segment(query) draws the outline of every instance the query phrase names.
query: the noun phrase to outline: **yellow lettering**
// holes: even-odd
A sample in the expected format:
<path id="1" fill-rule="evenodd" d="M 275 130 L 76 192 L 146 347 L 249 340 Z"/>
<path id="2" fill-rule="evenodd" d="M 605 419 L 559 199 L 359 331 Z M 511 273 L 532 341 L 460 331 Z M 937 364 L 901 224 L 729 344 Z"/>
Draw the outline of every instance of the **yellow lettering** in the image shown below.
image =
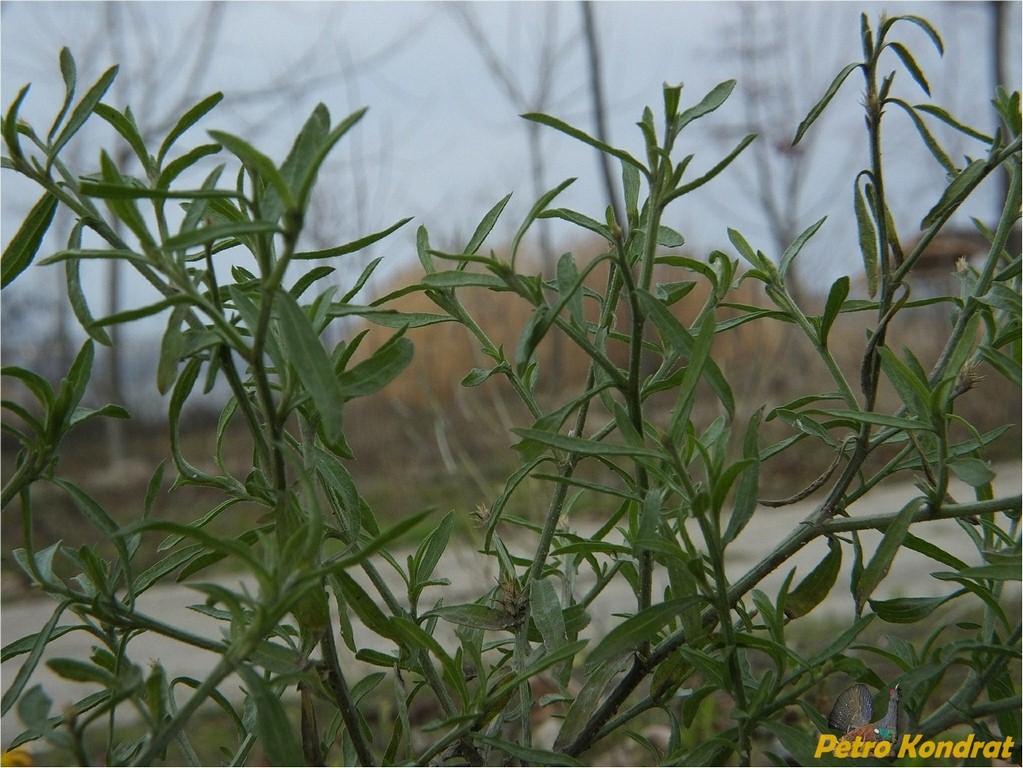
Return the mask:
<path id="1" fill-rule="evenodd" d="M 948 757 L 952 756 L 952 751 L 956 742 L 950 740 L 946 740 L 937 743 L 934 755 L 936 757 Z"/>
<path id="2" fill-rule="evenodd" d="M 819 737 L 814 757 L 819 758 L 825 753 L 834 751 L 835 745 L 839 742 L 836 736 L 829 734 L 822 734 Z"/>
<path id="3" fill-rule="evenodd" d="M 885 758 L 890 754 L 892 747 L 892 743 L 886 740 L 877 742 L 874 751 L 874 755 L 879 758 Z"/>
<path id="4" fill-rule="evenodd" d="M 861 758 L 867 756 L 864 750 L 865 745 L 869 745 L 869 742 L 864 742 L 860 737 L 856 737 L 852 743 L 851 758 Z"/>
<path id="5" fill-rule="evenodd" d="M 1004 759 L 1011 759 L 1011 752 L 1014 745 L 1014 739 L 1010 736 L 1005 739 L 1003 744 L 1002 751 L 1000 757 Z"/>
<path id="6" fill-rule="evenodd" d="M 835 758 L 844 758 L 848 757 L 852 748 L 852 742 L 846 741 L 839 741 L 835 748 L 834 752 Z"/>
<path id="7" fill-rule="evenodd" d="M 932 757 L 935 751 L 935 743 L 932 741 L 924 741 L 918 749 L 918 753 L 921 757 L 926 758 Z"/>
<path id="8" fill-rule="evenodd" d="M 999 756 L 1001 752 L 1001 744 L 997 741 L 993 741 L 985 743 L 982 755 L 986 758 L 995 758 Z"/>
<path id="9" fill-rule="evenodd" d="M 986 746 L 986 742 L 981 741 L 973 743 L 971 750 L 970 758 L 976 758 Z"/>
<path id="10" fill-rule="evenodd" d="M 903 738 L 897 757 L 900 758 L 907 756 L 913 758 L 917 757 L 917 747 L 922 739 L 922 734 L 917 734 L 912 737 L 907 734 Z"/>
<path id="11" fill-rule="evenodd" d="M 967 738 L 956 742 L 951 754 L 956 757 L 963 758 L 968 757 L 975 737 L 973 733 L 970 733 Z"/>

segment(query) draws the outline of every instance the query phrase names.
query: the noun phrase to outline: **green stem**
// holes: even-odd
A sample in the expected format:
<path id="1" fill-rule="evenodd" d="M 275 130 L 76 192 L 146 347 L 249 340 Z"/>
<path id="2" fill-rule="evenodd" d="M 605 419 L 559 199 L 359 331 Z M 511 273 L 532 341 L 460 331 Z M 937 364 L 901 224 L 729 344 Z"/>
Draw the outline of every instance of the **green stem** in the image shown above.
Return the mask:
<path id="1" fill-rule="evenodd" d="M 897 517 L 898 513 L 875 516 L 871 518 L 850 518 L 822 520 L 821 509 L 798 526 L 771 552 L 734 583 L 728 593 L 729 604 L 733 606 L 747 593 L 758 585 L 766 576 L 817 537 L 841 531 L 867 528 L 884 529 Z M 688 641 L 684 630 L 678 630 L 661 641 L 647 657 L 636 656 L 630 669 L 595 711 L 574 740 L 563 751 L 569 755 L 576 756 L 593 745 L 597 735 L 625 700 L 655 667 Z M 993 511 L 1019 511 L 1023 502 L 1023 497 L 1016 496 L 996 500 L 967 504 L 947 505 L 933 514 L 923 507 L 914 517 L 915 523 L 929 520 L 966 517 Z M 703 612 L 702 627 L 709 632 L 718 622 L 718 611 L 716 607 Z"/>
<path id="2" fill-rule="evenodd" d="M 366 766 L 375 765 L 374 756 L 363 738 L 359 720 L 359 715 L 341 668 L 332 631 L 328 628 L 320 642 L 329 685 L 361 765 Z"/>
<path id="3" fill-rule="evenodd" d="M 136 759 L 133 765 L 146 766 L 151 765 L 163 752 L 179 731 L 183 729 L 197 710 L 210 696 L 218 691 L 220 685 L 234 670 L 234 665 L 225 654 L 220 660 L 215 668 L 197 688 L 185 704 L 177 712 L 155 735 Z"/>

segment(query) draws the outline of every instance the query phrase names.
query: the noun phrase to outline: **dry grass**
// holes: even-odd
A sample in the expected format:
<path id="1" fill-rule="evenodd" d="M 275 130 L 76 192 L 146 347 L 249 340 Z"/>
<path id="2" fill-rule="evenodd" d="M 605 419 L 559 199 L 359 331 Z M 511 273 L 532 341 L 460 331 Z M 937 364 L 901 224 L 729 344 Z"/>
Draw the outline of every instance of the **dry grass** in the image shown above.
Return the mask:
<path id="1" fill-rule="evenodd" d="M 347 436 L 358 458 L 350 467 L 360 489 L 382 520 L 397 519 L 427 507 L 468 511 L 491 502 L 517 464 L 512 426 L 529 426 L 532 420 L 502 377 L 496 375 L 477 388 L 463 388 L 459 382 L 472 368 L 493 366 L 474 345 L 466 329 L 450 322 L 408 331 L 417 351 L 411 366 L 381 392 L 351 404 L 346 412 Z M 801 396 L 834 388 L 806 339 L 792 326 L 761 319 L 718 334 L 713 355 L 733 387 L 737 408 L 735 432 L 741 432 L 747 418 L 763 404 L 769 410 Z M 60 472 L 83 484 L 120 522 L 135 519 L 141 512 L 146 483 L 159 460 L 169 460 L 165 426 L 138 425 L 129 430 L 129 463 L 109 468 L 98 432 L 73 433 L 61 454 Z M 1015 426 L 987 454 L 992 459 L 1017 458 L 1021 441 L 1019 392 L 997 375 L 981 370 L 987 376 L 956 402 L 956 411 L 982 432 L 1007 423 Z M 542 372 L 537 395 L 543 404 L 558 404 L 575 395 L 585 376 L 589 359 L 556 330 L 537 349 Z M 465 289 L 458 294 L 494 342 L 503 344 L 511 358 L 532 308 L 514 294 Z M 803 488 L 823 471 L 832 458 L 807 442 L 796 445 L 765 464 L 761 480 L 761 496 L 779 498 Z M 888 343 L 894 351 L 910 346 L 926 369 L 936 360 L 949 326 L 947 311 L 940 305 L 903 312 L 891 329 Z M 60 538 L 69 543 L 99 540 L 99 536 L 57 489 L 43 484 L 36 499 L 38 547 Z M 858 392 L 859 368 L 872 315 L 861 313 L 840 316 L 831 335 L 831 348 L 854 389 Z M 203 489 L 182 489 L 161 496 L 154 514 L 184 521 L 195 519 L 217 502 Z M 188 424 L 186 454 L 198 466 L 213 467 L 215 419 L 200 415 Z M 705 301 L 708 288 L 701 277 L 676 269 L 659 273 L 659 281 L 696 280 L 697 286 L 673 309 L 683 320 L 690 321 Z M 543 512 L 549 487 L 538 481 L 517 495 L 515 513 L 534 518 Z M 7 509 L 1 522 L 5 570 L 11 549 L 22 545 L 19 511 Z M 709 390 L 703 392 L 692 416 L 700 428 L 722 412 Z M 757 284 L 746 280 L 728 297 L 738 303 L 769 306 Z M 247 439 L 237 433 L 239 447 L 228 458 L 233 471 L 242 478 L 251 464 Z M 395 308 L 407 311 L 439 311 L 424 294 L 415 292 L 394 302 Z M 225 531 L 241 532 L 251 526 L 253 511 L 237 509 L 221 521 Z M 789 428 L 777 419 L 762 425 L 762 447 L 789 435 Z M 394 331 L 374 325 L 363 343 L 365 350 L 377 348 Z M 882 411 L 895 412 L 899 401 L 889 385 L 882 385 L 879 402 Z M 2 456 L 4 477 L 11 473 L 17 448 L 5 442 Z M 422 278 L 418 267 L 396 277 L 394 285 L 407 285 Z M 599 253 L 592 245 L 575 250 L 581 265 Z M 601 291 L 607 274 L 598 268 L 592 278 L 593 287 Z M 628 315 L 618 317 L 619 329 L 628 327 Z M 663 393 L 664 412 L 670 407 L 670 393 Z M 625 354 L 622 348 L 610 350 L 613 358 Z"/>

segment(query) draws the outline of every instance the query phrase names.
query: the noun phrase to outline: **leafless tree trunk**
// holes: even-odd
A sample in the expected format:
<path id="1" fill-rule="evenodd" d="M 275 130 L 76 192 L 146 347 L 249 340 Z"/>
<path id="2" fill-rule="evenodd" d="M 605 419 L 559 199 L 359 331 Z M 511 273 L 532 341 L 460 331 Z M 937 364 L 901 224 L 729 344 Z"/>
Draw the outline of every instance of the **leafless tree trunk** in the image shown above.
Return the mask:
<path id="1" fill-rule="evenodd" d="M 147 4 L 109 3 L 103 7 L 103 29 L 83 46 L 88 53 L 84 60 L 111 60 L 123 66 L 107 98 L 132 107 L 142 138 L 150 145 L 171 129 L 183 112 L 207 94 L 207 74 L 221 39 L 227 3 L 207 2 L 196 5 L 191 22 L 182 26 L 179 34 L 171 33 L 157 22 Z M 299 59 L 282 68 L 274 80 L 249 91 L 233 91 L 224 103 L 266 105 L 267 116 L 321 84 L 337 78 L 337 72 L 312 65 L 325 46 L 314 40 Z M 107 329 L 114 346 L 106 350 L 104 394 L 115 402 L 124 403 L 129 386 L 123 357 L 128 340 L 117 325 Z M 124 280 L 121 261 L 108 260 L 103 304 L 107 313 L 121 312 Z M 105 419 L 107 461 L 112 465 L 125 458 L 124 422 L 114 419 Z M 133 172 L 131 165 L 136 162 L 129 147 L 114 153 L 114 161 L 123 172 Z M 251 136 L 276 123 L 275 119 L 259 119 L 248 129 Z M 395 50 L 395 44 L 384 43 L 374 56 Z M 348 62 L 351 67 L 362 66 L 364 62 Z M 333 32 L 324 25 L 324 38 Z"/>
<path id="2" fill-rule="evenodd" d="M 557 32 L 557 3 L 544 4 L 543 30 L 536 58 L 536 78 L 529 92 L 517 81 L 516 73 L 522 71 L 523 56 L 504 60 L 495 49 L 469 4 L 455 3 L 449 6 L 472 42 L 494 80 L 499 84 L 515 109 L 521 112 L 549 112 L 552 107 L 559 63 L 569 48 L 569 44 L 559 44 Z M 541 125 L 530 121 L 526 125 L 531 180 L 534 197 L 538 198 L 547 191 L 545 176 L 546 163 L 543 150 Z M 551 242 L 549 222 L 542 219 L 537 222 L 539 253 L 546 272 L 553 272 L 556 259 Z M 561 340 L 559 334 L 551 334 L 552 349 L 549 374 L 556 387 L 561 377 Z"/>
<path id="3" fill-rule="evenodd" d="M 589 84 L 597 138 L 605 144 L 610 144 L 607 121 L 600 48 L 592 0 L 579 0 L 583 18 L 583 26 L 589 66 Z M 623 206 L 618 194 L 610 157 L 603 153 L 598 152 L 598 158 L 608 200 L 614 213 L 615 219 L 623 230 L 627 227 Z"/>
<path id="4" fill-rule="evenodd" d="M 785 131 L 790 131 L 791 116 L 796 114 L 794 89 L 800 84 L 785 67 L 784 47 L 791 44 L 791 25 L 784 7 L 767 8 L 767 21 L 757 15 L 763 11 L 750 4 L 741 4 L 740 10 L 738 53 L 745 98 L 743 102 L 746 126 L 741 130 L 758 132 L 759 137 L 750 148 L 754 165 L 754 192 L 767 220 L 776 253 L 781 254 L 800 232 L 801 213 L 799 199 L 809 170 L 806 156 L 814 137 L 807 136 L 798 147 L 790 147 Z M 789 290 L 798 303 L 804 303 L 808 294 L 797 265 L 790 271 Z M 763 30 L 776 30 L 777 37 L 763 36 Z"/>
<path id="5" fill-rule="evenodd" d="M 1004 31 L 1010 22 L 1011 3 L 1000 0 L 989 0 L 988 5 L 991 27 L 991 60 L 992 92 L 999 86 L 1004 86 L 1011 91 L 1008 85 L 1008 77 L 1005 56 L 1005 38 Z M 998 170 L 998 177 L 1000 194 L 998 199 L 1003 201 L 1008 198 L 1011 182 L 1007 168 L 1003 167 Z M 997 221 L 1001 213 L 1001 207 L 997 200 L 993 219 Z"/>

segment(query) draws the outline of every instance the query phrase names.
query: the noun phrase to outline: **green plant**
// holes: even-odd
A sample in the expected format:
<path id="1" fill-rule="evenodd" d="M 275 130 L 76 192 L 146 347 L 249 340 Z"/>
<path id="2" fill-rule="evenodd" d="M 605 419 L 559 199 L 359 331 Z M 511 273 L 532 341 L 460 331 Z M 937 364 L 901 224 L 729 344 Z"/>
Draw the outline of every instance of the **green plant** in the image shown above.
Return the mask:
<path id="1" fill-rule="evenodd" d="M 870 165 L 855 178 L 854 204 L 871 299 L 850 299 L 850 278 L 836 280 L 820 316 L 806 314 L 785 289 L 785 272 L 824 222 L 812 223 L 775 262 L 728 230 L 741 261 L 717 250 L 705 262 L 675 253 L 684 238 L 661 222 L 666 208 L 719 175 L 755 137 L 748 136 L 705 174 L 687 180 L 691 155 L 674 160 L 685 127 L 719 108 L 735 85 L 726 80 L 691 107 L 682 108 L 681 86 L 665 86 L 660 126 L 649 108 L 640 121 L 646 156 L 637 158 L 548 115 L 525 115 L 618 160 L 625 188 L 625 222 L 550 206 L 569 180 L 538 199 L 503 258 L 480 253 L 508 198 L 490 209 L 460 254 L 434 251 L 424 227 L 415 239 L 425 277 L 365 306 L 352 303 L 376 262 L 340 297 L 333 288 L 306 296 L 332 268 L 315 266 L 290 281 L 289 267 L 356 251 L 406 223 L 327 251 L 301 252 L 298 242 L 317 172 L 326 154 L 362 116 L 359 111 L 332 128 L 326 108 L 316 107 L 281 166 L 227 132 L 171 160 L 173 143 L 220 100 L 213 95 L 185 114 L 153 156 L 138 138 L 132 115 L 102 104 L 112 69 L 74 107 L 75 67 L 67 50 L 60 55 L 68 98 L 45 139 L 17 118 L 25 89 L 4 117 L 5 165 L 41 185 L 44 194 L 2 257 L 5 288 L 33 261 L 58 204 L 77 216 L 67 248 L 42 261 L 64 263 L 75 313 L 91 337 L 57 391 L 31 371 L 8 369 L 39 401 L 35 410 L 10 402 L 4 429 L 23 445 L 16 471 L 3 487 L 4 508 L 20 506 L 27 542 L 17 562 L 59 605 L 45 628 L 4 648 L 4 658 L 27 657 L 2 697 L 4 713 L 16 704 L 27 729 L 13 744 L 44 738 L 86 763 L 85 734 L 106 731 L 106 762 L 123 764 L 202 759 L 187 726 L 204 704 L 219 706 L 235 729 L 217 745 L 230 764 L 242 764 L 257 743 L 272 763 L 573 763 L 640 718 L 661 718 L 671 734 L 662 749 L 635 733 L 664 764 L 754 763 L 769 733 L 800 763 L 814 763 L 813 744 L 828 720 L 810 695 L 835 674 L 885 688 L 866 658 L 881 657 L 896 667 L 911 731 L 929 737 L 966 723 L 982 737 L 1018 737 L 1020 625 L 1001 605 L 1004 582 L 1020 579 L 1019 495 L 995 498 L 984 450 L 1005 430 L 981 434 L 954 412 L 955 402 L 977 384 L 979 366 L 1020 386 L 1020 255 L 1005 250 L 1020 208 L 1020 95 L 999 92 L 993 103 L 1003 123 L 993 137 L 965 125 L 937 106 L 908 104 L 878 70 L 890 53 L 925 93 L 928 84 L 907 46 L 891 38 L 895 25 L 915 25 L 941 50 L 938 33 L 922 18 L 905 15 L 862 26 L 864 60 L 844 68 L 796 132 L 797 142 L 855 70 L 864 74 Z M 385 531 L 351 479 L 343 413 L 348 401 L 376 391 L 399 373 L 413 356 L 406 329 L 440 322 L 464 325 L 493 366 L 466 374 L 467 388 L 503 376 L 530 414 L 533 423 L 516 429 L 520 464 L 496 499 L 479 509 L 484 554 L 497 563 L 498 579 L 471 602 L 448 604 L 435 571 L 454 544 L 452 511 L 407 551 L 395 540 L 425 522 L 425 513 L 409 515 Z M 57 474 L 60 438 L 88 416 L 124 416 L 119 409 L 81 410 L 95 343 L 109 343 L 103 328 L 169 310 L 156 385 L 170 394 L 169 441 L 179 485 L 202 485 L 219 491 L 223 501 L 185 525 L 150 516 L 164 468 L 154 474 L 141 519 L 120 527 L 86 492 Z M 1013 182 L 983 266 L 963 266 L 961 296 L 945 297 L 954 321 L 944 351 L 928 373 L 909 349 L 900 357 L 885 344 L 892 318 L 935 300 L 911 301 L 908 277 L 924 249 L 983 179 L 1004 166 Z M 833 390 L 754 412 L 739 421 L 729 380 L 710 352 L 715 336 L 754 321 L 798 326 L 831 375 Z M 729 546 L 756 520 L 759 474 L 791 446 L 813 440 L 829 465 L 819 481 L 787 501 L 822 493 L 817 509 L 738 580 L 725 575 Z M 886 198 L 882 160 L 882 115 L 896 107 L 907 114 L 950 180 L 923 219 L 921 244 L 903 254 Z M 97 320 L 91 316 L 78 281 L 78 264 L 86 258 L 123 258 L 162 293 L 160 302 Z M 117 551 L 109 561 L 92 546 L 34 545 L 32 496 L 36 482 L 59 486 Z M 523 236 L 539 217 L 560 218 L 602 238 L 606 251 L 585 265 L 563 255 L 553 276 L 526 273 L 518 259 Z M 181 413 L 203 374 L 206 389 L 222 375 L 233 393 L 218 422 L 216 466 L 196 467 L 182 455 L 178 435 Z M 97 173 L 80 176 L 63 165 L 59 151 L 93 113 L 109 123 L 134 149 L 145 178 L 128 178 L 102 154 Z M 194 635 L 135 609 L 138 595 L 173 577 L 196 588 L 225 631 L 216 638 Z M 52 717 L 46 694 L 27 685 L 49 642 L 70 631 L 96 637 L 91 659 L 50 659 L 54 672 L 97 687 L 70 712 Z M 791 643 L 792 628 L 835 589 L 842 559 L 852 554 L 853 615 L 843 630 L 800 654 Z M 983 618 L 949 643 L 941 626 L 915 645 L 893 634 L 886 648 L 858 640 L 871 621 L 918 625 L 949 600 L 977 601 Z M 591 360 L 585 380 L 559 402 L 538 397 L 537 346 L 551 333 L 561 333 Z M 219 654 L 220 662 L 206 679 L 168 678 L 158 663 L 147 673 L 131 658 L 149 631 Z M 461 299 L 464 291 L 481 290 L 513 294 L 532 309 L 513 354 L 491 340 Z M 954 590 L 939 598 L 872 596 L 903 547 L 932 558 Z M 832 355 L 828 334 L 840 313 L 875 316 L 856 387 Z M 355 315 L 396 330 L 387 342 L 355 364 L 363 331 L 327 350 L 319 337 L 333 319 Z M 910 475 L 921 494 L 901 510 L 848 517 L 846 507 L 884 484 Z M 758 588 L 765 576 L 817 538 L 827 541 L 826 557 L 796 584 L 794 568 L 774 598 Z M 965 563 L 912 531 L 951 517 L 976 547 L 980 565 Z M 925 118 L 934 118 L 976 140 L 986 155 L 958 168 L 928 129 Z M 233 186 L 222 186 L 220 165 L 195 189 L 172 186 L 186 169 L 224 149 L 242 164 Z M 550 483 L 548 506 L 539 525 L 506 512 L 526 479 Z M 252 471 L 235 478 L 221 459 L 227 427 L 243 423 L 252 442 Z M 614 627 L 598 639 L 586 634 L 592 611 L 620 583 L 633 603 L 615 604 Z M 192 578 L 221 560 L 251 574 L 251 592 Z M 697 742 L 685 733 L 695 724 L 705 732 L 709 697 L 729 701 L 730 726 Z M 564 708 L 554 743 L 534 743 L 534 712 L 551 704 Z M 616 510 L 586 533 L 567 518 L 595 496 Z M 732 289 L 746 279 L 760 283 L 775 306 L 767 310 L 729 300 Z M 251 528 L 235 539 L 216 535 L 216 517 L 236 508 L 253 517 Z M 151 533 L 166 534 L 163 559 L 139 574 L 131 563 Z M 427 294 L 441 313 L 402 313 L 386 308 L 393 299 L 414 292 Z M 365 702 L 388 686 L 393 716 L 371 730 Z M 673 310 L 693 291 L 694 278 L 708 286 L 702 306 L 683 324 Z M 791 426 L 788 438 L 761 446 L 760 425 L 776 418 Z M 422 744 L 409 711 L 426 702 L 437 709 Z M 116 726 L 129 709 L 144 735 L 123 740 Z M 895 413 L 876 406 L 883 381 L 903 402 Z M 975 489 L 975 501 L 948 496 L 953 473 Z M 883 531 L 877 550 L 865 553 L 859 531 Z M 380 668 L 352 680 L 351 658 Z M 285 690 L 298 690 L 297 714 L 281 703 Z M 602 291 L 587 282 L 598 267 L 608 274 Z M 103 248 L 82 247 L 86 230 L 103 239 Z M 118 238 L 109 218 L 122 222 L 135 239 Z M 954 693 L 942 703 L 933 694 L 953 680 Z M 242 265 L 223 267 L 228 252 L 246 255 Z M 389 586 L 387 571 L 399 574 L 404 595 Z M 454 626 L 454 642 L 443 641 L 442 624 Z M 533 702 L 541 678 L 549 693 Z"/>

